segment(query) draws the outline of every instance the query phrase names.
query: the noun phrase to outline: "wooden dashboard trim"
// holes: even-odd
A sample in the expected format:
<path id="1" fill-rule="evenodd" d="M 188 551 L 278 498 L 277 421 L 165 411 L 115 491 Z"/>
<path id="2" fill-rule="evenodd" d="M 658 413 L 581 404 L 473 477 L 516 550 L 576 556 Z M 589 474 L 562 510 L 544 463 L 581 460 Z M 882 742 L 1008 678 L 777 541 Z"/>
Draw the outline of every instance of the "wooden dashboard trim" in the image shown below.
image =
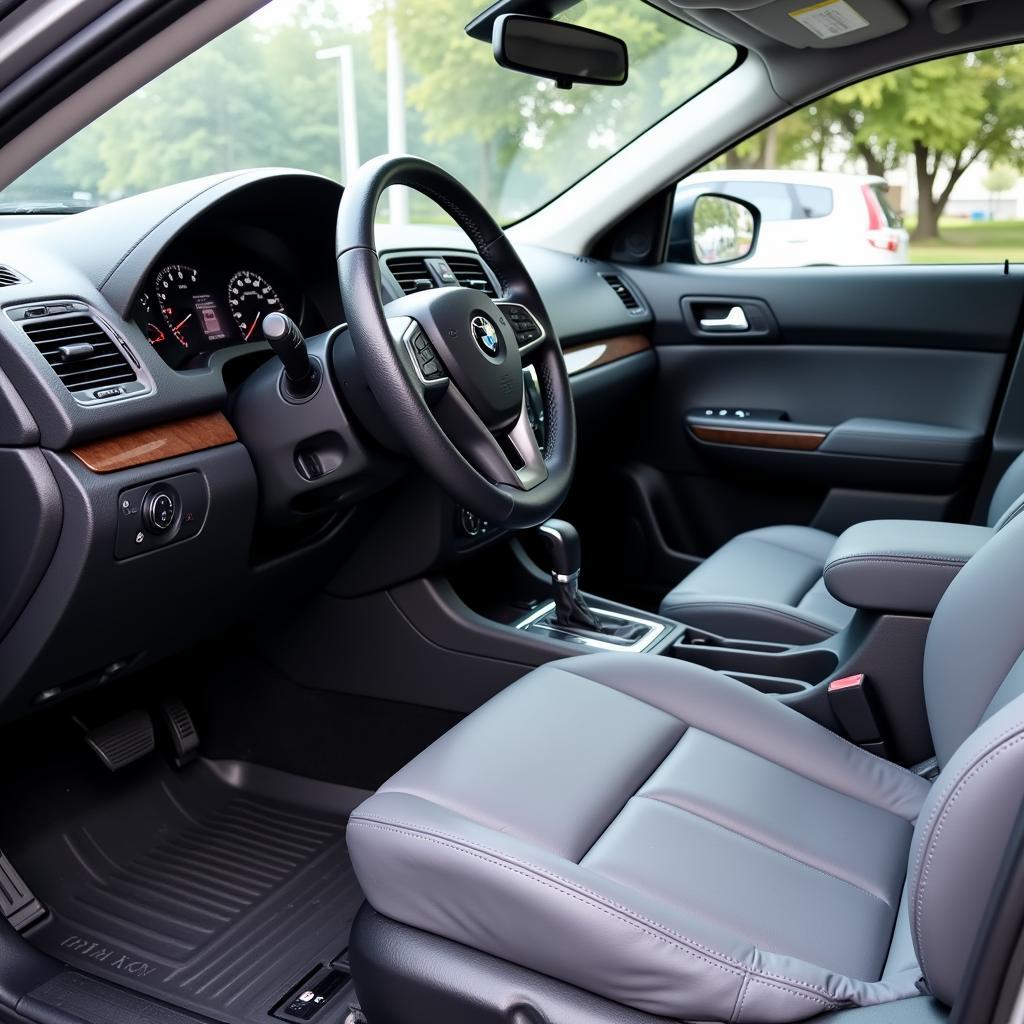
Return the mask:
<path id="1" fill-rule="evenodd" d="M 568 372 L 570 376 L 608 364 L 648 350 L 652 347 L 650 340 L 642 334 L 633 334 L 612 337 L 567 348 L 563 354 Z"/>
<path id="2" fill-rule="evenodd" d="M 147 464 L 165 459 L 197 452 L 237 441 L 237 435 L 226 417 L 220 411 L 139 430 L 72 448 L 72 454 L 89 469 L 97 473 L 106 473 Z"/>
<path id="3" fill-rule="evenodd" d="M 749 428 L 700 424 L 691 424 L 690 429 L 698 440 L 725 445 L 803 451 L 813 451 L 818 449 L 828 435 L 824 432 L 773 430 L 762 428 Z"/>

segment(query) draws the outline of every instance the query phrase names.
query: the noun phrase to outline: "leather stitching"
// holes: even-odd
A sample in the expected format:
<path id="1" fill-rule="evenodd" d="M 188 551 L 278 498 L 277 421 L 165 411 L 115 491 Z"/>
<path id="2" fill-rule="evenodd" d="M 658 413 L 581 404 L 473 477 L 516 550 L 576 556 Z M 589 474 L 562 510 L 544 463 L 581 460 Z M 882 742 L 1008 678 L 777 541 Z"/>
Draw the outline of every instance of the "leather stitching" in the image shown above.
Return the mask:
<path id="1" fill-rule="evenodd" d="M 926 557 L 905 555 L 898 552 L 875 553 L 850 555 L 831 561 L 825 566 L 824 575 L 838 567 L 849 564 L 872 563 L 905 565 L 941 568 L 953 566 L 963 568 L 970 556 L 932 556 Z"/>
<path id="2" fill-rule="evenodd" d="M 502 851 L 469 843 L 462 837 L 391 819 L 370 817 L 363 814 L 355 814 L 349 818 L 349 823 L 385 831 L 393 831 L 426 841 L 430 841 L 511 871 L 579 901 L 591 905 L 602 912 L 621 920 L 661 941 L 669 941 L 696 958 L 731 974 L 770 978 L 794 987 L 794 993 L 829 1007 L 839 1005 L 826 988 L 754 968 L 677 932 L 630 909 L 620 905 L 574 881 L 563 878 L 548 869 L 519 860 Z M 550 880 L 546 883 L 534 874 Z"/>
<path id="3" fill-rule="evenodd" d="M 997 737 L 964 772 L 951 781 L 933 809 L 925 829 L 925 836 L 919 845 L 915 865 L 917 880 L 913 903 L 913 918 L 915 946 L 926 978 L 928 973 L 925 963 L 922 921 L 926 886 L 940 836 L 953 807 L 970 781 L 997 758 L 999 754 L 1024 740 L 1024 723 L 1018 722 Z"/>
<path id="4" fill-rule="evenodd" d="M 744 979 L 737 996 L 737 1002 L 734 1006 L 732 1014 L 730 1016 L 730 1021 L 739 1021 L 741 1018 L 747 990 L 749 985 L 750 977 L 748 974 Z"/>
<path id="5" fill-rule="evenodd" d="M 699 819 L 781 857 L 799 866 L 854 889 L 854 890 L 882 903 L 889 909 L 895 911 L 893 904 L 883 897 L 848 879 L 802 860 L 764 841 L 714 819 L 706 816 L 688 807 L 684 807 L 660 797 L 644 793 L 638 793 L 636 797 L 659 803 Z"/>

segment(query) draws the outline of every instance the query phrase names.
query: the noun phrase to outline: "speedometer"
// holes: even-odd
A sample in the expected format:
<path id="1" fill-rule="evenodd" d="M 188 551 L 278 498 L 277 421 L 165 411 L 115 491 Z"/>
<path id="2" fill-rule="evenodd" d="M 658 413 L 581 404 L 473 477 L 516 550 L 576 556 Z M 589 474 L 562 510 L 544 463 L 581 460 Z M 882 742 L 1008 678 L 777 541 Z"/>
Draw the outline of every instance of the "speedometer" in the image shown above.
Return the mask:
<path id="1" fill-rule="evenodd" d="M 257 328 L 264 317 L 270 312 L 284 312 L 284 307 L 275 289 L 259 274 L 246 270 L 240 270 L 231 277 L 228 286 L 228 303 L 233 317 L 244 340 L 258 340 Z"/>

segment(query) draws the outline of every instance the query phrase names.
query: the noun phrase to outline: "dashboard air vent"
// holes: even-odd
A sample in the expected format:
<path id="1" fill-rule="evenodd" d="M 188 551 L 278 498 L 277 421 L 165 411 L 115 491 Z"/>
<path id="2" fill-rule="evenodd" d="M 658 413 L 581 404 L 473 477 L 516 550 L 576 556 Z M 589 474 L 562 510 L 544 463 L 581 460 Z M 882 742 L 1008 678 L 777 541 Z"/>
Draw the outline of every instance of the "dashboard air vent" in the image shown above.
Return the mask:
<path id="1" fill-rule="evenodd" d="M 6 287 L 23 281 L 23 278 L 15 271 L 9 267 L 0 265 L 0 287 Z"/>
<path id="2" fill-rule="evenodd" d="M 474 288 L 484 292 L 491 298 L 497 298 L 495 289 L 483 267 L 479 259 L 469 256 L 446 255 L 445 260 L 461 286 Z"/>
<path id="3" fill-rule="evenodd" d="M 632 315 L 642 311 L 642 306 L 636 297 L 617 275 L 603 274 L 603 278 L 618 296 L 623 305 Z"/>
<path id="4" fill-rule="evenodd" d="M 97 388 L 114 387 L 138 380 L 136 374 L 118 345 L 89 313 L 75 312 L 70 314 L 44 317 L 23 321 L 21 327 L 70 392 L 75 393 Z"/>
<path id="5" fill-rule="evenodd" d="M 424 257 L 393 257 L 386 260 L 387 267 L 395 278 L 405 294 L 412 294 L 416 292 L 430 289 L 435 286 Z"/>

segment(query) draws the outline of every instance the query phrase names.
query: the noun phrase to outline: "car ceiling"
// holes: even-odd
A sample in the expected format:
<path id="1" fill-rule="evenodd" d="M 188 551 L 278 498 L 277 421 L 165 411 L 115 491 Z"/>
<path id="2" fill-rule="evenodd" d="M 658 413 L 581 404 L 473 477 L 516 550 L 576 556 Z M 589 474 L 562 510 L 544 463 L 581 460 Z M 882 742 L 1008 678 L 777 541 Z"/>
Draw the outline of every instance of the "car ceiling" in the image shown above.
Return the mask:
<path id="1" fill-rule="evenodd" d="M 792 12 L 811 6 L 807 0 L 650 0 L 656 6 L 690 24 L 728 40 L 758 55 L 765 62 L 777 95 L 789 105 L 801 104 L 843 85 L 903 65 L 934 56 L 1024 39 L 1024 6 L 1017 0 L 852 0 L 854 7 L 893 29 L 869 39 L 870 31 L 855 32 L 823 43 L 811 32 L 793 26 Z"/>

